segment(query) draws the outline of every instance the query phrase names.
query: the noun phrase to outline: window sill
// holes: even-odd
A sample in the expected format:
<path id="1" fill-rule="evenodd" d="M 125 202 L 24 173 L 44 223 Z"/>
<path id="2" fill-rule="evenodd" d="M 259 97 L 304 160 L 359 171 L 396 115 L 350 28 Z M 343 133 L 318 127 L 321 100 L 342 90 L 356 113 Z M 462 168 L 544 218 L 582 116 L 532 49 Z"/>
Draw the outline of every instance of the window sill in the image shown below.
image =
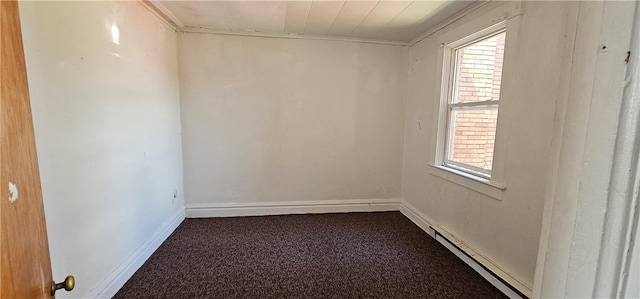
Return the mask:
<path id="1" fill-rule="evenodd" d="M 454 183 L 499 200 L 502 200 L 502 194 L 507 187 L 493 183 L 486 179 L 471 175 L 467 173 L 443 166 L 439 166 L 429 165 L 429 170 L 431 174 Z"/>

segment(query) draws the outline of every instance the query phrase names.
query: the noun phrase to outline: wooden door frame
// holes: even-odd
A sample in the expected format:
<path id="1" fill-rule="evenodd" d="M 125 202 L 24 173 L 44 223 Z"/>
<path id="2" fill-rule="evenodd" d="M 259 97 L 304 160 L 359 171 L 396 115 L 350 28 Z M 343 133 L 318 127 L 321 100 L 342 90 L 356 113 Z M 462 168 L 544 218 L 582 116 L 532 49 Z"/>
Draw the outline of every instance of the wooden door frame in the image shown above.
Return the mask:
<path id="1" fill-rule="evenodd" d="M 50 283 L 52 278 L 48 242 L 37 159 L 28 85 L 19 14 L 18 2 L 1 0 L 0 5 L 0 138 L 0 189 L 4 191 L 0 197 L 0 253 L 1 257 L 0 276 L 0 298 L 50 298 Z"/>

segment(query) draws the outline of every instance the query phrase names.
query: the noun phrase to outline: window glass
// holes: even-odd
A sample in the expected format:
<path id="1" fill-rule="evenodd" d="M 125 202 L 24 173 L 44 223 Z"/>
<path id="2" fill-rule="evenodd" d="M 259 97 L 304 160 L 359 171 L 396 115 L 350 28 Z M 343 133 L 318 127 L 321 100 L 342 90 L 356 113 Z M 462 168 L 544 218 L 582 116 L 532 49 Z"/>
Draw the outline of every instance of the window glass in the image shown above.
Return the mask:
<path id="1" fill-rule="evenodd" d="M 506 32 L 500 33 L 455 50 L 455 81 L 452 103 L 460 103 L 493 100 L 499 100 L 501 82 L 505 40 Z"/>
<path id="2" fill-rule="evenodd" d="M 486 170 L 482 176 L 489 175 L 492 167 L 495 139 L 497 119 L 497 105 L 493 107 L 477 109 L 469 109 L 453 110 L 451 114 L 451 143 L 448 148 L 447 159 L 456 162 L 466 164 Z M 473 172 L 478 175 L 478 170 Z"/>
<path id="3" fill-rule="evenodd" d="M 443 165 L 486 178 L 490 178 L 492 169 L 496 132 L 503 64 L 504 50 L 506 33 L 502 31 L 497 33 L 493 33 L 452 50 L 452 62 L 449 72 L 452 82 L 450 82 L 451 90 L 449 94 L 447 132 Z"/>

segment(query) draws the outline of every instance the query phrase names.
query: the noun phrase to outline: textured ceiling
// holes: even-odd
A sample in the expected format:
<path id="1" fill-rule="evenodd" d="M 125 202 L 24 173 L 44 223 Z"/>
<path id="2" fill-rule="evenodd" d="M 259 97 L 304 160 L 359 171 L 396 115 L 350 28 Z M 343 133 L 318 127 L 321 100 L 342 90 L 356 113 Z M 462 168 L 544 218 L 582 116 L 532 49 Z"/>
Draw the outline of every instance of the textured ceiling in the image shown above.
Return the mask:
<path id="1" fill-rule="evenodd" d="M 408 42 L 448 17 L 472 3 L 463 1 L 398 1 L 392 0 L 370 1 L 346 1 L 156 1 L 161 5 L 185 26 L 235 32 L 253 32 L 267 34 L 291 34 L 309 36 L 323 36 L 377 40 Z"/>

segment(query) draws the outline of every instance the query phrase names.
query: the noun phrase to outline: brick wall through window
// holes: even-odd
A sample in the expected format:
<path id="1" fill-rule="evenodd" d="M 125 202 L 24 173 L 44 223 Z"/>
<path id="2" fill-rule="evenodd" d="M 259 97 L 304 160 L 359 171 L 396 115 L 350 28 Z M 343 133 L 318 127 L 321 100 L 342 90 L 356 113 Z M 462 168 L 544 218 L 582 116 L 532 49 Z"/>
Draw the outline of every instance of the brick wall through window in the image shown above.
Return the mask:
<path id="1" fill-rule="evenodd" d="M 463 47 L 455 51 L 456 59 L 456 82 L 454 86 L 453 103 L 499 100 L 505 39 L 504 32 Z M 493 158 L 498 110 L 497 106 L 471 108 L 452 111 L 450 122 L 452 136 L 451 145 L 449 149 L 448 159 L 490 170 Z"/>

